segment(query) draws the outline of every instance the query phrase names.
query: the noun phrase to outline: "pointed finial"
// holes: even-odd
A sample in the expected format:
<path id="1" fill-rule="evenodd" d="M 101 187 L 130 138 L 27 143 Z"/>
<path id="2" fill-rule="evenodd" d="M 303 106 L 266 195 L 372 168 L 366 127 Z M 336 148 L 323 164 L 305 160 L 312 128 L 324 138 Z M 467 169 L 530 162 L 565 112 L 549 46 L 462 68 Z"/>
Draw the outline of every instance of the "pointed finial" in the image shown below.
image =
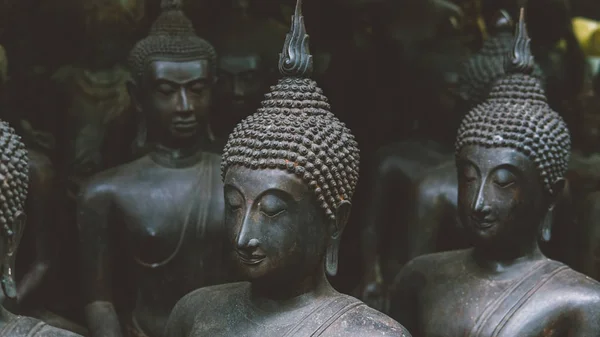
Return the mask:
<path id="1" fill-rule="evenodd" d="M 534 69 L 534 58 L 531 52 L 530 45 L 530 39 L 526 27 L 524 15 L 524 8 L 521 6 L 519 20 L 516 29 L 513 47 L 506 61 L 505 69 L 506 73 L 514 73 L 531 74 Z"/>
<path id="2" fill-rule="evenodd" d="M 162 11 L 173 10 L 178 10 L 182 9 L 182 0 L 161 0 L 161 9 Z"/>
<path id="3" fill-rule="evenodd" d="M 279 64 L 279 71 L 284 76 L 298 76 L 296 77 L 310 76 L 313 70 L 313 59 L 309 49 L 309 36 L 306 31 L 302 14 L 302 0 L 297 0 L 295 12 L 292 18 L 292 23 L 290 32 L 286 36 L 282 53 L 280 53 Z"/>

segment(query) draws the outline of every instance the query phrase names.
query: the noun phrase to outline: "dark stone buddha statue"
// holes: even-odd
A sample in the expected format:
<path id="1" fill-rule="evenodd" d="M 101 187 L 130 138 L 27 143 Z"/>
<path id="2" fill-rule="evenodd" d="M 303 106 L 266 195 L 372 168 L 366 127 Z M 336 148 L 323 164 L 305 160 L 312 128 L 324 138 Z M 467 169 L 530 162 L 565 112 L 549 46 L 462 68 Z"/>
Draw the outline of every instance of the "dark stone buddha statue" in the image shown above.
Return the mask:
<path id="1" fill-rule="evenodd" d="M 298 1 L 291 29 L 280 57 L 279 69 L 283 76 L 265 97 L 260 109 L 237 125 L 225 146 L 222 165 L 225 203 L 225 221 L 232 247 L 231 255 L 249 282 L 232 283 L 200 289 L 189 294 L 178 303 L 170 317 L 166 332 L 167 337 L 196 336 L 410 336 L 401 325 L 352 297 L 337 293 L 326 278 L 337 273 L 340 240 L 350 212 L 351 201 L 358 179 L 359 151 L 351 131 L 331 113 L 327 99 L 314 81 L 306 77 L 312 71 L 312 58 L 308 50 L 308 41 L 301 12 L 301 1 Z"/>
<path id="2" fill-rule="evenodd" d="M 162 13 L 155 21 L 148 36 L 137 43 L 129 55 L 133 81 L 128 83 L 131 99 L 142 120 L 137 140 L 148 152 L 136 160 L 100 173 L 90 180 L 80 194 L 77 218 L 79 230 L 87 320 L 91 336 L 122 336 L 121 326 L 127 327 L 127 336 L 162 336 L 169 313 L 182 296 L 197 288 L 229 281 L 226 254 L 224 250 L 226 239 L 223 224 L 223 190 L 219 175 L 220 155 L 207 151 L 210 146 L 207 134 L 207 122 L 216 70 L 217 55 L 212 45 L 195 34 L 192 24 L 182 12 L 179 1 L 164 0 Z"/>
<path id="3" fill-rule="evenodd" d="M 400 261 L 402 264 L 415 257 L 432 252 L 464 248 L 468 245 L 460 228 L 456 222 L 456 202 L 458 185 L 455 162 L 454 158 L 447 158 L 444 162 L 429 171 L 417 182 L 412 199 L 414 204 L 409 217 L 407 241 L 408 253 L 405 259 Z M 461 96 L 464 101 L 463 107 L 469 109 L 481 103 L 488 94 L 494 82 L 504 75 L 504 59 L 511 50 L 514 39 L 510 31 L 514 28 L 514 24 L 509 14 L 504 10 L 499 10 L 487 20 L 489 38 L 485 40 L 482 49 L 466 61 L 460 74 L 459 79 Z M 543 74 L 539 66 L 535 65 L 532 75 L 537 78 L 543 83 Z"/>
<path id="4" fill-rule="evenodd" d="M 534 66 L 522 12 L 514 46 L 507 59 L 507 74 L 495 83 L 487 100 L 469 112 L 459 128 L 456 144 L 456 163 L 458 174 L 458 215 L 473 248 L 420 256 L 406 264 L 395 280 L 390 315 L 400 320 L 417 336 L 597 336 L 600 332 L 600 284 L 559 262 L 548 259 L 540 250 L 537 239 L 548 241 L 551 235 L 551 213 L 564 187 L 564 175 L 567 170 L 571 144 L 568 129 L 561 117 L 550 108 L 539 80 L 531 75 Z"/>
<path id="5" fill-rule="evenodd" d="M 364 265 L 369 266 L 376 266 L 380 269 L 379 275 L 367 268 L 363 300 L 385 311 L 386 289 L 405 262 L 419 255 L 447 249 L 464 248 L 465 244 L 457 235 L 456 216 L 456 172 L 452 151 L 432 141 L 393 143 L 379 150 L 376 160 L 376 170 L 372 176 L 373 185 L 372 194 L 367 208 L 366 229 L 363 235 Z M 514 23 L 506 11 L 498 11 L 486 21 L 489 31 L 489 36 L 481 49 L 463 63 L 458 76 L 458 89 L 462 102 L 457 105 L 458 114 L 463 115 L 468 107 L 477 104 L 487 95 L 490 85 L 504 73 L 503 61 L 512 44 L 512 30 Z M 400 237 L 406 238 L 406 243 L 398 245 L 396 240 Z M 537 67 L 535 75 L 540 75 L 541 71 Z"/>
<path id="6" fill-rule="evenodd" d="M 24 210 L 28 186 L 28 155 L 22 140 L 7 123 L 2 121 L 0 125 L 0 150 L 1 154 L 0 172 L 2 183 L 0 189 L 1 200 L 0 211 L 0 274 L 2 286 L 0 292 L 0 336 L 13 337 L 29 336 L 36 337 L 75 337 L 79 335 L 52 327 L 41 321 L 32 318 L 13 315 L 2 306 L 6 299 L 15 299 L 18 293 L 15 278 L 15 260 L 19 244 L 24 231 L 26 218 Z"/>
<path id="7" fill-rule="evenodd" d="M 248 12 L 249 1 L 235 1 L 236 5 L 229 15 L 225 15 L 211 30 L 212 40 L 219 55 L 218 66 L 218 73 L 219 79 L 215 88 L 216 104 L 215 114 L 211 118 L 211 127 L 217 137 L 226 136 L 231 132 L 236 124 L 258 108 L 263 94 L 275 79 L 276 69 L 276 56 L 287 31 L 284 25 L 272 19 L 258 18 Z"/>

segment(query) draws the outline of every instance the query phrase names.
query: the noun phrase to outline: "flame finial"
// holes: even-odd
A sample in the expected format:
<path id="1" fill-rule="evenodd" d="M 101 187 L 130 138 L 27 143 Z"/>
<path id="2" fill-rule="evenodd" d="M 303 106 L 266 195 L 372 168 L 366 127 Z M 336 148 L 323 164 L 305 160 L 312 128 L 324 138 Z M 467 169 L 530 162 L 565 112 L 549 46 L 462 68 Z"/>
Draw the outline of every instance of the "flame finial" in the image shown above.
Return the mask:
<path id="1" fill-rule="evenodd" d="M 302 14 L 302 0 L 297 0 L 295 12 L 292 18 L 292 23 L 290 31 L 286 36 L 284 47 L 279 59 L 279 71 L 284 76 L 309 77 L 313 70 L 313 58 L 309 50 L 309 36 L 306 31 Z"/>
<path id="2" fill-rule="evenodd" d="M 522 6 L 520 10 L 519 20 L 516 29 L 514 41 L 512 49 L 507 57 L 505 69 L 506 73 L 514 73 L 531 74 L 534 69 L 534 58 L 531 52 L 530 44 L 531 40 L 528 35 L 524 15 L 525 10 Z"/>

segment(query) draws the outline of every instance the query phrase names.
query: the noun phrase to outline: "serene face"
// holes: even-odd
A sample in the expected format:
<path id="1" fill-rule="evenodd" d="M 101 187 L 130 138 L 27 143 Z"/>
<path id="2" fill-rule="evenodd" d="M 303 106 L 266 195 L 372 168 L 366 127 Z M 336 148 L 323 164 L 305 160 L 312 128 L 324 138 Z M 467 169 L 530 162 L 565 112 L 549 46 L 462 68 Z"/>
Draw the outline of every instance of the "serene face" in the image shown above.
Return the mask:
<path id="1" fill-rule="evenodd" d="M 255 110 L 261 99 L 266 85 L 267 77 L 266 72 L 261 69 L 261 59 L 259 55 L 250 53 L 237 55 L 229 53 L 225 54 L 220 57 L 218 67 L 219 74 L 218 91 L 219 106 L 223 109 L 222 113 L 232 117 L 237 122 L 251 113 Z"/>
<path id="2" fill-rule="evenodd" d="M 272 284 L 284 284 L 298 281 L 312 275 L 323 268 L 323 259 L 327 244 L 327 229 L 324 212 L 317 204 L 315 195 L 300 178 L 285 171 L 274 169 L 254 170 L 238 166 L 234 166 L 228 169 L 225 179 L 224 193 L 226 209 L 225 223 L 234 248 L 234 256 L 241 271 L 252 282 Z"/>
<path id="3" fill-rule="evenodd" d="M 142 104 L 142 108 L 148 119 L 149 125 L 159 136 L 174 141 L 181 141 L 194 137 L 206 122 L 211 104 L 211 87 L 213 83 L 208 61 L 203 59 L 189 62 L 157 61 L 151 63 L 150 68 L 145 79 L 145 89 L 140 100 Z"/>
<path id="4" fill-rule="evenodd" d="M 513 245 L 521 240 L 530 241 L 538 237 L 540 224 L 548 210 L 546 193 L 538 171 L 532 161 L 519 151 L 508 148 L 487 148 L 480 146 L 469 145 L 461 149 L 457 159 L 458 179 L 459 183 L 458 194 L 458 209 L 460 220 L 476 246 L 498 246 Z"/>

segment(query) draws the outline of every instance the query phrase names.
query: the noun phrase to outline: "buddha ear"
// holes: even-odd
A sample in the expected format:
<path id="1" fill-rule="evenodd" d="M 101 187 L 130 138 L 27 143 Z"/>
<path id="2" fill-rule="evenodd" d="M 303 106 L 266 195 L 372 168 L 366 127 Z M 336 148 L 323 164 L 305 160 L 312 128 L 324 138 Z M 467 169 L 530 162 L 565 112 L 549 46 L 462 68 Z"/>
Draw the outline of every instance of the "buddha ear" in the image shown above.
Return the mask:
<path id="1" fill-rule="evenodd" d="M 1 264 L 2 268 L 1 273 L 1 282 L 2 290 L 7 297 L 13 299 L 17 297 L 17 289 L 14 270 L 17 250 L 24 231 L 26 219 L 25 213 L 19 211 L 15 216 L 10 227 L 11 233 L 7 237 L 7 245 Z"/>
<path id="2" fill-rule="evenodd" d="M 552 185 L 552 192 L 550 196 L 549 205 L 549 209 L 550 211 L 554 210 L 555 207 L 557 203 L 559 203 L 562 198 L 564 198 L 568 185 L 567 181 L 563 178 L 558 178 Z"/>
<path id="3" fill-rule="evenodd" d="M 335 219 L 330 222 L 329 231 L 329 244 L 327 248 L 325 263 L 326 271 L 329 276 L 336 276 L 338 268 L 339 250 L 341 238 L 343 232 L 350 216 L 351 204 L 348 200 L 344 200 L 337 205 L 335 212 Z"/>
<path id="4" fill-rule="evenodd" d="M 561 200 L 565 198 L 565 194 L 568 188 L 568 184 L 564 178 L 558 178 L 552 185 L 552 192 L 549 197 L 550 197 L 548 209 L 544 217 L 543 221 L 541 225 L 541 239 L 545 242 L 549 242 L 551 238 L 551 234 L 552 226 L 554 219 L 554 211 L 555 207 Z"/>
<path id="5" fill-rule="evenodd" d="M 17 212 L 14 218 L 12 226 L 13 235 L 8 246 L 8 250 L 7 251 L 9 255 L 13 255 L 17 251 L 18 245 L 19 245 L 24 232 L 26 220 L 27 218 L 25 212 Z"/>
<path id="6" fill-rule="evenodd" d="M 142 111 L 141 100 L 140 90 L 138 86 L 135 82 L 131 81 L 127 81 L 126 84 L 127 90 L 129 94 L 133 107 L 135 108 L 137 112 L 141 112 Z"/>

